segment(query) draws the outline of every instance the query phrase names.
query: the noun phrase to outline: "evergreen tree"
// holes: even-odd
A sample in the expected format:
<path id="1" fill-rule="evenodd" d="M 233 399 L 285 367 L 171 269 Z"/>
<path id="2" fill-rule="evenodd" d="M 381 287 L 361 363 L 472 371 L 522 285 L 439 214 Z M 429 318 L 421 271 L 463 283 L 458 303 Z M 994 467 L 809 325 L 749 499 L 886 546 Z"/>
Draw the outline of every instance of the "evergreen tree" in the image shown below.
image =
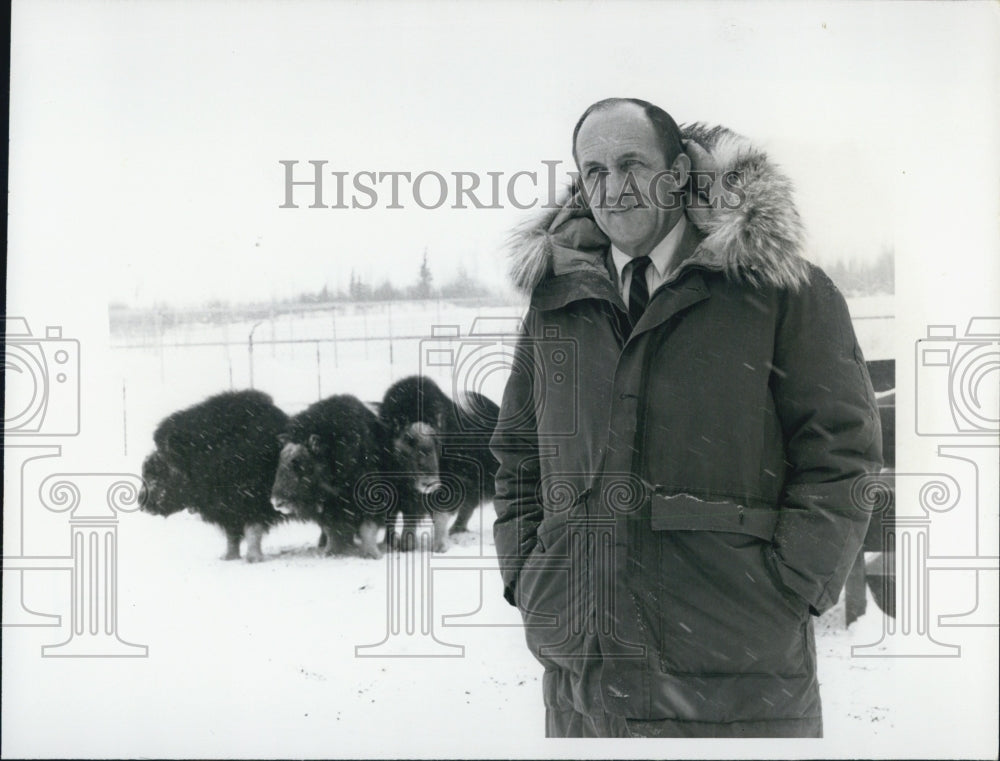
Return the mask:
<path id="1" fill-rule="evenodd" d="M 419 272 L 419 277 L 416 289 L 416 296 L 423 299 L 430 298 L 432 294 L 432 282 L 433 278 L 428 265 L 427 256 L 427 249 L 425 248 L 421 265 Z"/>

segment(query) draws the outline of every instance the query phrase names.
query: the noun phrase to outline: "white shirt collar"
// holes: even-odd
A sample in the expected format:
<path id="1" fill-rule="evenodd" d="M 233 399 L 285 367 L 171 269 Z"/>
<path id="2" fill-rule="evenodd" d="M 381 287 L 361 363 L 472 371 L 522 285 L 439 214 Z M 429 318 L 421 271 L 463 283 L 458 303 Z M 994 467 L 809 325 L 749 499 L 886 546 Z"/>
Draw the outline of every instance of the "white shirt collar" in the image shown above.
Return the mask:
<path id="1" fill-rule="evenodd" d="M 662 280 L 673 256 L 683 237 L 686 226 L 686 215 L 681 215 L 680 219 L 671 230 L 649 254 L 651 264 L 656 270 L 657 280 Z M 624 267 L 633 259 L 612 245 L 611 250 L 612 258 L 618 274 L 619 284 L 624 282 L 623 273 Z"/>

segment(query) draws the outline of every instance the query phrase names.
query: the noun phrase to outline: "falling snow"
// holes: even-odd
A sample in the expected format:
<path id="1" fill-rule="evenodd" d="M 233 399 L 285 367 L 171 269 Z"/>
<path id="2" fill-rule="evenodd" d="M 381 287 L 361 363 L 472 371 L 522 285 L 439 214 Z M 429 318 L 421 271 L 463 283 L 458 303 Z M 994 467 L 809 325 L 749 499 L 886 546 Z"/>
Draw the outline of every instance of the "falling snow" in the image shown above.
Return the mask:
<path id="1" fill-rule="evenodd" d="M 320 532 L 313 524 L 282 524 L 264 538 L 265 563 L 218 560 L 225 543 L 221 532 L 186 512 L 164 519 L 142 514 L 124 516 L 120 524 L 118 629 L 122 639 L 150 646 L 147 659 L 40 659 L 40 646 L 65 639 L 64 629 L 7 629 L 4 633 L 3 756 L 257 756 L 262 757 L 551 755 L 555 750 L 543 740 L 542 668 L 528 655 L 518 613 L 504 601 L 492 551 L 492 507 L 487 505 L 470 521 L 474 531 L 461 536 L 442 561 L 435 560 L 433 610 L 434 631 L 441 643 L 465 647 L 461 658 L 357 658 L 354 647 L 378 643 L 386 636 L 387 563 L 355 556 L 321 557 L 314 546 Z M 897 757 L 911 754 L 960 756 L 983 745 L 993 718 L 979 714 L 983 704 L 965 685 L 980 684 L 984 653 L 995 652 L 995 630 L 938 634 L 953 641 L 961 634 L 969 659 L 853 658 L 851 646 L 878 643 L 884 619 L 869 597 L 867 614 L 846 629 L 842 602 L 814 622 L 826 738 L 797 755 Z M 107 418 L 127 427 L 130 464 L 137 472 L 159 418 L 228 386 L 227 362 L 193 374 L 181 351 L 165 356 L 139 351 L 119 353 L 116 371 L 129 385 L 127 420 L 120 409 L 107 409 Z M 322 393 L 352 392 L 368 400 L 417 366 L 417 346 L 396 346 L 393 365 L 385 363 L 386 345 L 371 345 L 368 359 L 360 342 L 324 369 Z M 316 398 L 317 385 L 309 349 L 297 356 L 279 348 L 259 352 L 257 384 L 290 414 Z M 56 571 L 26 576 L 25 599 L 36 609 L 68 616 L 67 580 Z M 393 317 L 416 333 L 435 320 L 435 310 Z M 502 379 L 492 376 L 487 394 L 497 399 Z M 969 732 L 938 734 L 937 726 L 964 726 Z M 468 325 L 472 313 L 460 312 L 447 321 Z M 444 626 L 462 620 L 487 622 L 491 626 Z M 305 336 L 310 325 L 276 327 Z M 447 559 L 469 556 L 473 571 Z M 969 694 L 967 705 L 952 699 L 955 694 Z"/>

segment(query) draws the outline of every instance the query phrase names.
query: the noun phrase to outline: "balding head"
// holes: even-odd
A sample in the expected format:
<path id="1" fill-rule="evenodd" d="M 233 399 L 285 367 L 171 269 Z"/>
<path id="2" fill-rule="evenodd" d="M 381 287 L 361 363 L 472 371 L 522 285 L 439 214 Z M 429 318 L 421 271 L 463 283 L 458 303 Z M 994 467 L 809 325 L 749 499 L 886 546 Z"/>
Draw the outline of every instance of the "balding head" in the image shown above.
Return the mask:
<path id="1" fill-rule="evenodd" d="M 677 156 L 683 149 L 680 130 L 674 119 L 662 109 L 647 101 L 634 98 L 607 98 L 593 104 L 586 109 L 574 127 L 572 142 L 573 157 L 579 167 L 579 158 L 577 142 L 580 131 L 588 117 L 597 112 L 617 111 L 626 114 L 634 109 L 642 113 L 649 122 L 663 153 L 665 166 L 671 166 Z"/>

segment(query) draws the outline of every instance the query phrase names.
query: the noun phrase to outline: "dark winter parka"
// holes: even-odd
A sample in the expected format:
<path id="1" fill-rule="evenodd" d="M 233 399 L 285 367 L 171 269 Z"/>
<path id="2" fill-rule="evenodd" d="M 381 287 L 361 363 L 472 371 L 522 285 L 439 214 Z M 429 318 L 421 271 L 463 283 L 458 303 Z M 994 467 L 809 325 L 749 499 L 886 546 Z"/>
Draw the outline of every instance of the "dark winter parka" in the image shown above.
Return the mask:
<path id="1" fill-rule="evenodd" d="M 657 721 L 711 737 L 714 727 L 741 722 L 745 735 L 819 735 L 821 718 L 811 617 L 834 605 L 864 536 L 870 515 L 851 499 L 856 478 L 879 469 L 881 440 L 875 399 L 844 299 L 824 273 L 799 257 L 800 226 L 789 183 L 760 152 L 729 131 L 693 126 L 684 133 L 707 149 L 720 171 L 735 170 L 740 203 L 697 215 L 691 210 L 678 254 L 684 262 L 653 294 L 637 325 L 631 326 L 604 237 L 588 215 L 551 231 L 555 211 L 516 236 L 514 278 L 532 296 L 492 445 L 498 460 L 495 537 L 507 597 L 523 614 L 529 648 L 546 669 L 545 680 L 573 698 L 577 712 L 600 710 L 635 720 Z"/>

